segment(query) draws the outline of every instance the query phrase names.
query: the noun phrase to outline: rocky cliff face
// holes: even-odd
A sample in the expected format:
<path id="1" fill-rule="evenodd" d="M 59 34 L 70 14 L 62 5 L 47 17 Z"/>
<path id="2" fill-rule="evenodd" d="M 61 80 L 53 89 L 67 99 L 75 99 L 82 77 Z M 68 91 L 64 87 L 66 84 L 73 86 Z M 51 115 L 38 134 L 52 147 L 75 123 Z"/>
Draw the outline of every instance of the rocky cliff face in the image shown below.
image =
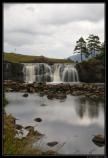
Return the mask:
<path id="1" fill-rule="evenodd" d="M 94 82 L 100 83 L 105 82 L 105 70 L 104 65 L 101 60 L 97 60 L 95 59 L 93 60 L 85 61 L 81 63 L 78 63 L 76 66 L 77 71 L 78 71 L 80 81 L 83 82 L 92 83 L 96 83 Z"/>
<path id="2" fill-rule="evenodd" d="M 23 64 L 17 63 L 13 63 L 5 61 L 3 65 L 3 79 L 6 80 L 11 80 L 23 82 L 24 81 L 23 68 Z"/>

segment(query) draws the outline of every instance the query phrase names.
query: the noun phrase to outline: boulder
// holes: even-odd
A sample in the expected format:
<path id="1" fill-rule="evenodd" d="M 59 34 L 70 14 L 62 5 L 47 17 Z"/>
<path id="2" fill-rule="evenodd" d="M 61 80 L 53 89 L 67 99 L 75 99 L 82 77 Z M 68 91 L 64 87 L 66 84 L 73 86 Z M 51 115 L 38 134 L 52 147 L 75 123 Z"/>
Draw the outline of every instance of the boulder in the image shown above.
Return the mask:
<path id="1" fill-rule="evenodd" d="M 48 99 L 53 99 L 54 98 L 54 94 L 53 93 L 49 93 L 47 96 Z"/>
<path id="2" fill-rule="evenodd" d="M 52 147 L 58 144 L 58 142 L 56 141 L 52 142 L 48 142 L 47 145 L 51 147 Z"/>
<path id="3" fill-rule="evenodd" d="M 28 94 L 26 93 L 22 95 L 24 96 L 22 97 L 28 97 Z"/>
<path id="4" fill-rule="evenodd" d="M 42 120 L 41 118 L 35 118 L 34 121 L 39 122 L 43 121 Z"/>
<path id="5" fill-rule="evenodd" d="M 92 140 L 96 145 L 100 147 L 104 146 L 105 142 L 104 136 L 100 134 L 98 134 L 94 136 Z"/>

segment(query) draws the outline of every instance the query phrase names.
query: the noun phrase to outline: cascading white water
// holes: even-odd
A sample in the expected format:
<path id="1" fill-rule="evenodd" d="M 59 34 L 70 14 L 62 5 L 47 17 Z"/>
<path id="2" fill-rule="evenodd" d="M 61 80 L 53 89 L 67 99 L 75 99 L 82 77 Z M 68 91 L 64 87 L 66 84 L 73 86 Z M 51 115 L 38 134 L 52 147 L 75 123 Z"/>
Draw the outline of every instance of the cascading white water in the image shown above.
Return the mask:
<path id="1" fill-rule="evenodd" d="M 25 78 L 25 82 L 30 83 L 31 83 L 35 82 L 36 78 L 35 71 L 35 65 L 31 64 L 27 64 L 26 66 L 26 63 L 23 71 L 25 75 L 24 74 Z"/>
<path id="2" fill-rule="evenodd" d="M 48 82 L 52 81 L 52 75 L 51 68 L 48 64 L 44 63 L 37 63 L 36 66 L 36 80 L 37 82 L 50 81 Z"/>
<path id="3" fill-rule="evenodd" d="M 77 71 L 75 67 L 71 64 L 68 65 L 64 64 L 55 64 L 52 66 L 45 63 L 27 63 L 29 64 L 24 64 L 24 68 L 23 70 L 25 78 L 25 82 L 29 83 L 38 82 L 45 82 L 43 81 L 48 82 L 79 82 L 78 72 Z"/>
<path id="4" fill-rule="evenodd" d="M 60 82 L 61 81 L 60 76 L 60 72 L 61 64 L 54 64 L 54 71 L 53 78 L 53 82 Z"/>
<path id="5" fill-rule="evenodd" d="M 76 68 L 71 66 L 72 65 L 67 65 L 64 69 L 62 77 L 62 81 L 65 82 L 79 82 L 78 72 L 77 72 Z"/>
<path id="6" fill-rule="evenodd" d="M 25 82 L 29 83 L 38 82 L 42 82 L 46 81 L 47 82 L 51 82 L 52 80 L 52 75 L 51 68 L 48 64 L 42 63 L 35 63 L 37 64 L 31 63 L 26 63 L 28 64 L 24 64 L 24 68 L 23 71 L 25 78 Z"/>

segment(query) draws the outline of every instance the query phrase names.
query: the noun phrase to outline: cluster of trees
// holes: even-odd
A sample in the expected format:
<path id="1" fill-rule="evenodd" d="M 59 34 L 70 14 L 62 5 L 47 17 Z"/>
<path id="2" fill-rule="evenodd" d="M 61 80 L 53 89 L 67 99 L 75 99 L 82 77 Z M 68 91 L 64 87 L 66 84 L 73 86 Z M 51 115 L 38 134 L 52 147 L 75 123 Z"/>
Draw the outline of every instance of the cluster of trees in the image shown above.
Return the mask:
<path id="1" fill-rule="evenodd" d="M 76 45 L 74 51 L 74 53 L 80 53 L 81 55 L 81 62 L 82 60 L 82 56 L 84 53 L 85 57 L 88 57 L 89 55 L 94 56 L 96 56 L 96 52 L 103 53 L 105 52 L 105 43 L 101 43 L 99 37 L 96 35 L 90 34 L 88 38 L 86 40 L 88 41 L 86 42 L 83 37 L 81 37 L 77 42 L 76 40 Z"/>

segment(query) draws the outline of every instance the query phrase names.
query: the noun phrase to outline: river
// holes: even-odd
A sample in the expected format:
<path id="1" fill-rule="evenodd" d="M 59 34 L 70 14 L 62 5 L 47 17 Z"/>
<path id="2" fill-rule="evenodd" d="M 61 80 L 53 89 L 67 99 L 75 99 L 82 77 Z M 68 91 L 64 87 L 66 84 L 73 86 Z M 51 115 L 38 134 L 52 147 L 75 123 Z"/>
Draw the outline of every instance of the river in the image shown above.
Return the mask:
<path id="1" fill-rule="evenodd" d="M 41 133 L 45 134 L 45 135 L 42 139 L 37 142 L 33 144 L 33 147 L 37 146 L 41 148 L 43 148 L 43 150 L 51 149 L 61 154 L 77 154 L 75 155 L 82 154 L 104 154 L 104 147 L 99 147 L 95 145 L 92 141 L 93 136 L 96 134 L 104 134 L 104 103 L 101 101 L 96 102 L 91 100 L 89 100 L 83 96 L 76 96 L 68 95 L 66 99 L 64 100 L 56 100 L 58 99 L 49 100 L 46 96 L 42 97 L 38 96 L 40 95 L 36 93 L 31 94 L 26 98 L 22 97 L 23 93 L 16 92 L 8 92 L 10 93 L 6 93 L 6 97 L 9 102 L 9 103 L 5 108 L 6 112 L 11 114 L 17 118 L 16 123 L 25 126 L 30 125 L 35 126 L 36 129 Z M 51 148 L 52 147 L 47 146 L 47 142 L 51 142 L 52 141 L 56 141 L 59 143 L 58 144 Z M 38 117 L 42 118 L 42 122 L 38 123 L 33 120 Z"/>

